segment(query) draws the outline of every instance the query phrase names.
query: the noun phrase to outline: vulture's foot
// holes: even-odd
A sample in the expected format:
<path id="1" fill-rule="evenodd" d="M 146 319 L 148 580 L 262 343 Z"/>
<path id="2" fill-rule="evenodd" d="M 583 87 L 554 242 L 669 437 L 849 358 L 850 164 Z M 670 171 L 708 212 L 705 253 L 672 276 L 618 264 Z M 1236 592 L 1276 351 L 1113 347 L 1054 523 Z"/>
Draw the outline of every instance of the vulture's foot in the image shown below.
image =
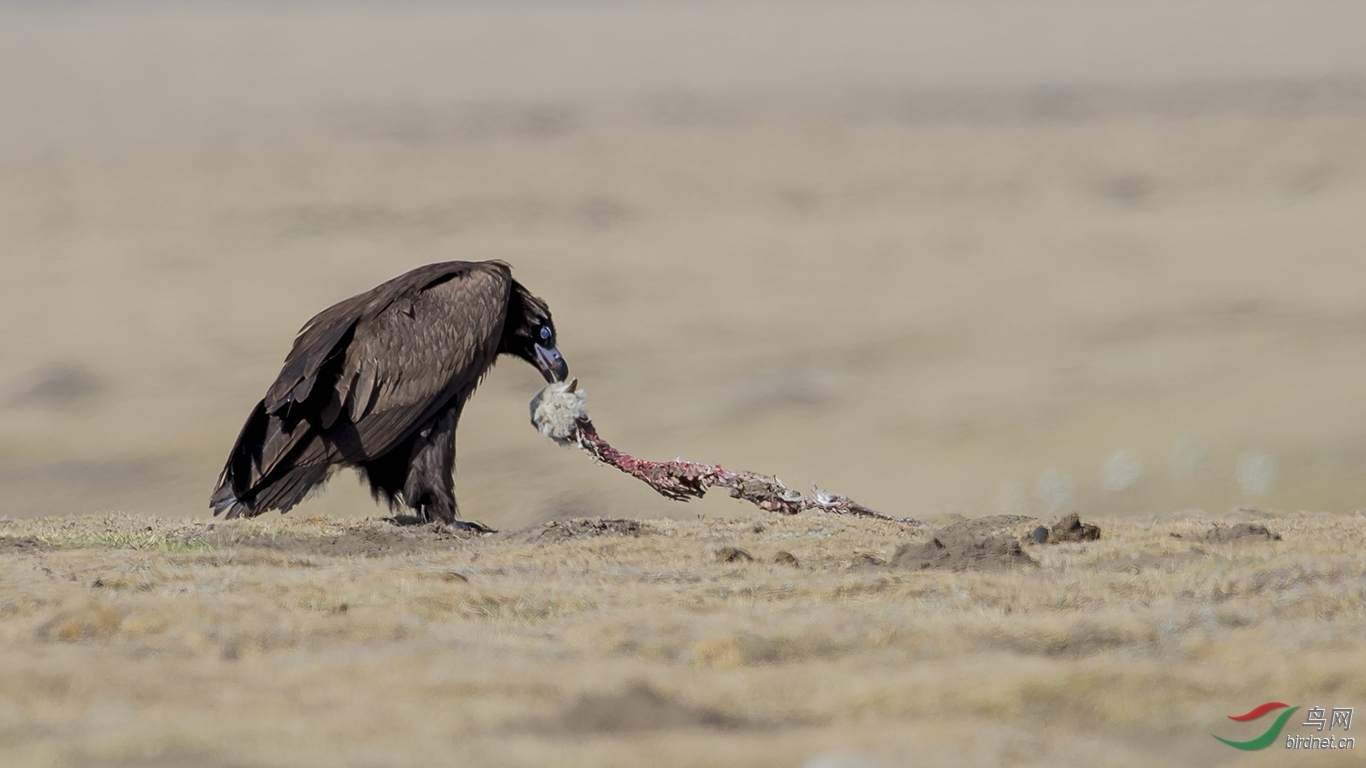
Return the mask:
<path id="1" fill-rule="evenodd" d="M 454 520 L 449 522 L 437 522 L 435 525 L 444 530 L 452 532 L 494 533 L 498 531 L 481 523 L 474 521 L 468 521 Z"/>

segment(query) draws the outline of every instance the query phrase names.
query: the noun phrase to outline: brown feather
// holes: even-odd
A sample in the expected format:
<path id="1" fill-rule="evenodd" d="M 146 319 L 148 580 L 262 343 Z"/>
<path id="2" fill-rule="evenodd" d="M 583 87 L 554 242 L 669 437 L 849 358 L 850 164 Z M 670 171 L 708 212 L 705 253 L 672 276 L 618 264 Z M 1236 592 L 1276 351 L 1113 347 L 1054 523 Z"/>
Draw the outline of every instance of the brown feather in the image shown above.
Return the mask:
<path id="1" fill-rule="evenodd" d="M 239 438 L 214 497 L 214 507 L 234 509 L 255 493 L 267 502 L 254 507 L 292 506 L 321 474 L 298 469 L 336 463 L 358 464 L 379 458 L 443 410 L 467 398 L 493 363 L 499 351 L 513 283 L 509 264 L 494 262 L 448 262 L 421 267 L 330 307 L 309 320 L 299 332 L 278 376 Z M 265 487 L 278 480 L 280 487 L 267 494 Z M 231 485 L 230 499 L 223 488 Z"/>

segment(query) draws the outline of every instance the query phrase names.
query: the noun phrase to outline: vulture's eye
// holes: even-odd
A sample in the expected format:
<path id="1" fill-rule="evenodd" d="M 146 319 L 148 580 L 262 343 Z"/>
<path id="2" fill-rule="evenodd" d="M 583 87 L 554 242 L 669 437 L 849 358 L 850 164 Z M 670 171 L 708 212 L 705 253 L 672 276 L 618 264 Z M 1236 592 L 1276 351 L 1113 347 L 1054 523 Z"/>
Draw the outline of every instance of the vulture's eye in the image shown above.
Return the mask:
<path id="1" fill-rule="evenodd" d="M 542 326 L 539 333 L 541 340 L 548 340 L 552 334 L 551 329 L 547 326 Z"/>

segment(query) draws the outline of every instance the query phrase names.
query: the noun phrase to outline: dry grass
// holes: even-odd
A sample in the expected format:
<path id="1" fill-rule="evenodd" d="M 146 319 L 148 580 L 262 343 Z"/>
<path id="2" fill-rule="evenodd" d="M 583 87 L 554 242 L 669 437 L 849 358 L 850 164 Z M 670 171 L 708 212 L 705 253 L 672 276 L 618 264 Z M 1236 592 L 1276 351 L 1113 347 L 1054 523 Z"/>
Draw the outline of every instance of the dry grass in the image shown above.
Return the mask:
<path id="1" fill-rule="evenodd" d="M 885 763 L 1044 765 L 1206 765 L 1235 754 L 1207 734 L 1241 735 L 1225 718 L 1267 699 L 1345 707 L 1366 699 L 1366 516 L 1278 515 L 1246 511 L 1217 520 L 1199 516 L 1108 520 L 1100 542 L 1027 547 L 1039 567 L 994 573 L 906 571 L 881 565 L 900 545 L 929 536 L 890 525 L 813 516 L 762 520 L 642 521 L 633 537 L 607 526 L 569 523 L 483 538 L 457 538 L 380 521 L 292 517 L 214 524 L 122 515 L 8 521 L 0 526 L 0 680 L 0 763 L 16 766 L 96 766 L 158 758 L 250 766 L 567 765 L 799 765 L 815 756 L 854 753 Z M 1214 523 L 1263 522 L 1284 540 L 1215 544 L 1197 538 Z M 1285 752 L 1238 757 L 1253 765 L 1284 764 Z M 718 558 L 726 546 L 746 551 L 754 560 Z M 1323 753 L 1313 765 L 1346 765 Z M 644 683 L 658 698 L 631 691 Z"/>

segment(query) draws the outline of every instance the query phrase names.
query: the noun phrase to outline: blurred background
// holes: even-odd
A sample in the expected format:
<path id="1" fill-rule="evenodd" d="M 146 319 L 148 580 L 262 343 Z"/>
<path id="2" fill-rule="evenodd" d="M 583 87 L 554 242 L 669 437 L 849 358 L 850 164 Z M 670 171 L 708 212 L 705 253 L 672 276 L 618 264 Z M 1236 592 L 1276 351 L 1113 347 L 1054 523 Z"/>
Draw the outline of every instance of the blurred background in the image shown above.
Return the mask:
<path id="1" fill-rule="evenodd" d="M 1243 506 L 1338 511 L 1362 507 L 1366 489 L 1366 4 L 1328 0 L 955 0 L 951 2 L 556 2 L 503 3 L 3 2 L 0 10 L 0 514 L 15 517 L 109 511 L 208 516 L 207 498 L 241 423 L 276 374 L 296 330 L 317 311 L 424 262 L 500 258 L 553 307 L 564 351 L 603 436 L 640 457 L 716 462 L 830 488 L 893 514 L 1131 514 Z M 681 506 L 542 438 L 528 425 L 526 405 L 542 383 L 531 367 L 505 359 L 467 408 L 459 434 L 457 486 L 464 515 L 503 528 L 564 516 L 747 515 L 751 509 L 725 497 Z M 381 513 L 349 472 L 292 514 L 373 515 Z"/>

